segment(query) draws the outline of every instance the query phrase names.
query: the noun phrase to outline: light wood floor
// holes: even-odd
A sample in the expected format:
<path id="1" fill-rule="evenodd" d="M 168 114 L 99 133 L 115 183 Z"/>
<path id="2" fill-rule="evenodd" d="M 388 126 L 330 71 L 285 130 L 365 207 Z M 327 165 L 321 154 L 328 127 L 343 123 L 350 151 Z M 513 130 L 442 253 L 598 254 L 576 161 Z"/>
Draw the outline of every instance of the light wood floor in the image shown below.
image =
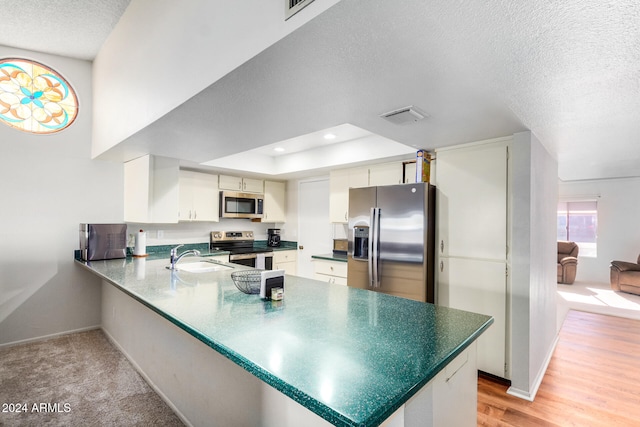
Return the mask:
<path id="1" fill-rule="evenodd" d="M 484 379 L 478 379 L 478 426 L 556 426 L 560 427 L 571 426 L 589 427 L 594 426 L 640 426 L 640 321 L 604 315 L 575 311 L 570 311 L 563 325 L 557 346 L 534 402 L 523 400 L 506 394 L 507 387 Z"/>

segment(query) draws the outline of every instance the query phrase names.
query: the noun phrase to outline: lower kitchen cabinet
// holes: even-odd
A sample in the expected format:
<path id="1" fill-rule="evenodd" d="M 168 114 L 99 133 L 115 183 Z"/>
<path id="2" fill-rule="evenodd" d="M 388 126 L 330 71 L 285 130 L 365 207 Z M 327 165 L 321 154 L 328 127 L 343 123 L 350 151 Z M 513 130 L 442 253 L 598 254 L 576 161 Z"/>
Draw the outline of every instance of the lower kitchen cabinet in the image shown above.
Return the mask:
<path id="1" fill-rule="evenodd" d="M 314 279 L 347 286 L 347 262 L 314 259 Z"/>
<path id="2" fill-rule="evenodd" d="M 286 274 L 293 275 L 297 274 L 297 250 L 289 250 L 285 251 L 273 251 L 273 270 L 284 270 Z"/>

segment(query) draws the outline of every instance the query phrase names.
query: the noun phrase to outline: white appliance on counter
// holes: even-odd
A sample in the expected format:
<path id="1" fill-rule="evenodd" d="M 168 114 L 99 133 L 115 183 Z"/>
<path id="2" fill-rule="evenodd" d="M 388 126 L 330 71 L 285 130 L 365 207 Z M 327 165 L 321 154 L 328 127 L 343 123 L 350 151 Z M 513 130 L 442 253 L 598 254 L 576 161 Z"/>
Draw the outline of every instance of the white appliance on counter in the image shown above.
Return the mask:
<path id="1" fill-rule="evenodd" d="M 435 303 L 434 273 L 435 211 L 435 188 L 427 183 L 420 183 L 349 189 L 349 204 L 347 272 L 347 286 L 367 289 L 430 303 Z"/>

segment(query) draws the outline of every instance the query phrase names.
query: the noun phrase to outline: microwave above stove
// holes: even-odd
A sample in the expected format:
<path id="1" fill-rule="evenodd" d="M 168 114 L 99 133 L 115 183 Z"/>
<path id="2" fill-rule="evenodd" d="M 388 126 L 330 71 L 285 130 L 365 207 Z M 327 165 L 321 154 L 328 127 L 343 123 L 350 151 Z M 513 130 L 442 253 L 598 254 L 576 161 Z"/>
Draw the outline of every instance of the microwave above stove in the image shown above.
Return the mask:
<path id="1" fill-rule="evenodd" d="M 263 218 L 263 213 L 264 197 L 262 194 L 246 193 L 226 191 L 220 191 L 220 217 L 225 218 Z"/>

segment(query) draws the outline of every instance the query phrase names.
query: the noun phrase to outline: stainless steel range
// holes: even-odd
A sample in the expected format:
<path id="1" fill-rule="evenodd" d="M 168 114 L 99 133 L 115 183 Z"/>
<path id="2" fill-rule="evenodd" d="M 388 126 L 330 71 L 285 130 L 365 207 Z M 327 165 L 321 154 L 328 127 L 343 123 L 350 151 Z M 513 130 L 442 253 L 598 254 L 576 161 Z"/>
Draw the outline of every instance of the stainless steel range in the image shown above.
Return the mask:
<path id="1" fill-rule="evenodd" d="M 254 235 L 252 231 L 214 231 L 210 233 L 210 249 L 215 250 L 230 251 L 229 262 L 261 269 L 272 270 L 273 262 L 273 251 L 269 248 L 254 248 Z"/>

